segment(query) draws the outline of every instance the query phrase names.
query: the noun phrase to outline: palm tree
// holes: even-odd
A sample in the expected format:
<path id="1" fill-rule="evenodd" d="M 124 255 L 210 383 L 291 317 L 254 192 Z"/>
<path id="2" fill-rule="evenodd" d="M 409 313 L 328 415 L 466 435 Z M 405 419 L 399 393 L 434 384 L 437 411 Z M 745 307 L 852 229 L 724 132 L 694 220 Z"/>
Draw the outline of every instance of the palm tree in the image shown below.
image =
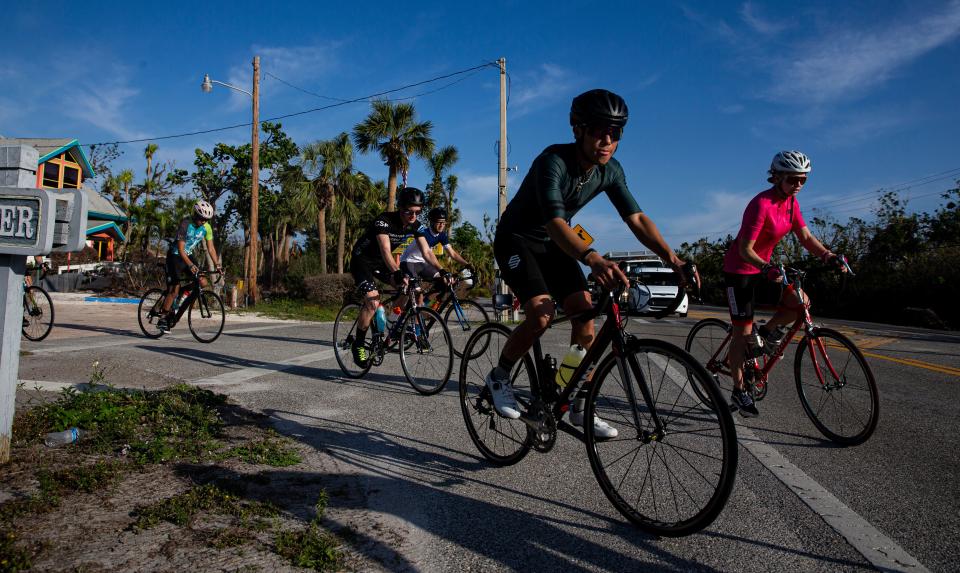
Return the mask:
<path id="1" fill-rule="evenodd" d="M 353 148 L 348 134 L 344 132 L 333 139 L 313 142 L 301 149 L 301 159 L 302 173 L 305 178 L 301 195 L 316 213 L 321 255 L 321 273 L 327 273 L 326 257 L 327 258 L 326 214 L 335 199 L 335 180 L 342 171 L 349 170 L 352 164 Z"/>
<path id="2" fill-rule="evenodd" d="M 363 153 L 378 152 L 381 158 L 388 167 L 388 185 L 387 210 L 394 211 L 397 185 L 397 174 L 406 171 L 409 167 L 409 157 L 413 154 L 425 159 L 433 153 L 434 142 L 431 137 L 432 125 L 430 121 L 416 123 L 416 114 L 414 106 L 408 103 L 393 104 L 389 101 L 377 100 L 372 103 L 372 110 L 365 120 L 355 126 L 353 132 L 353 139 L 357 149 Z"/>
<path id="3" fill-rule="evenodd" d="M 146 160 L 145 181 L 144 185 L 145 191 L 145 200 L 149 199 L 149 194 L 152 183 L 152 160 L 154 155 L 158 149 L 158 145 L 153 143 L 148 143 L 144 150 L 144 156 Z"/>
<path id="4" fill-rule="evenodd" d="M 460 221 L 460 210 L 454 208 L 455 200 L 455 195 L 458 188 L 458 176 L 450 174 L 446 179 L 446 196 L 445 194 L 446 207 L 448 214 L 448 227 L 452 229 L 455 224 Z"/>
<path id="5" fill-rule="evenodd" d="M 345 250 L 347 239 L 347 230 L 348 224 L 357 225 L 360 221 L 362 211 L 361 206 L 367 203 L 375 188 L 367 175 L 359 171 L 345 170 L 339 174 L 337 181 L 337 195 L 340 200 L 335 205 L 334 214 L 339 220 L 337 251 L 337 272 L 341 274 L 344 272 Z"/>
<path id="6" fill-rule="evenodd" d="M 447 201 L 443 178 L 445 173 L 458 161 L 458 152 L 455 146 L 446 146 L 430 156 L 427 160 L 427 162 L 433 175 L 431 182 L 427 185 L 428 194 L 427 203 L 429 208 L 432 208 L 444 205 L 449 213 L 452 206 Z"/>

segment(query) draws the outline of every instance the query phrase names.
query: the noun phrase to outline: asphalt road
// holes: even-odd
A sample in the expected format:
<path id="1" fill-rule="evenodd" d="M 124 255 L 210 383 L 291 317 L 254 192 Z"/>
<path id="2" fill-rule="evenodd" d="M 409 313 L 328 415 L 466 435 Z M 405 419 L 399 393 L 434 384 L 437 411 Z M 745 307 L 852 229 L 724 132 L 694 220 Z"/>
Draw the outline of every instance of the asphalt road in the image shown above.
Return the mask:
<path id="1" fill-rule="evenodd" d="M 960 407 L 960 336 L 917 329 L 823 320 L 852 337 L 866 353 L 881 390 L 881 420 L 873 438 L 859 447 L 841 448 L 822 438 L 801 410 L 793 380 L 792 353 L 775 371 L 759 419 L 738 419 L 741 443 L 736 487 L 726 508 L 714 524 L 701 533 L 682 539 L 657 538 L 635 530 L 610 506 L 593 477 L 582 442 L 562 433 L 554 450 L 546 454 L 533 453 L 513 467 L 497 468 L 484 461 L 468 437 L 460 410 L 455 379 L 436 397 L 418 396 L 406 382 L 395 354 L 361 380 L 343 378 L 331 351 L 332 324 L 256 321 L 229 316 L 225 334 L 212 345 L 199 344 L 182 327 L 158 341 L 140 336 L 133 305 L 84 303 L 57 299 L 57 323 L 50 338 L 37 344 L 24 341 L 19 375 L 28 386 L 51 390 L 87 380 L 94 360 L 105 369 L 108 381 L 118 386 L 155 388 L 177 382 L 194 383 L 228 395 L 244 406 L 269 414 L 279 431 L 319 451 L 323 461 L 308 469 L 321 475 L 351 476 L 351 494 L 332 492 L 328 519 L 352 523 L 360 513 L 377 518 L 363 535 L 397 553 L 389 568 L 429 571 L 510 570 L 659 571 L 700 570 L 733 571 L 848 571 L 873 569 L 877 554 L 894 571 L 956 571 L 960 560 L 960 446 L 955 429 Z M 632 320 L 629 329 L 639 336 L 661 338 L 682 346 L 688 330 L 700 317 L 724 315 L 714 310 L 692 309 L 688 318 L 659 321 Z M 549 331 L 544 348 L 560 356 L 569 334 L 560 328 Z M 814 511 L 801 497 L 817 505 L 835 498 L 845 510 Z M 860 535 L 868 550 L 847 540 Z M 783 473 L 802 477 L 801 481 L 782 481 Z M 841 532 L 827 524 L 839 519 Z"/>

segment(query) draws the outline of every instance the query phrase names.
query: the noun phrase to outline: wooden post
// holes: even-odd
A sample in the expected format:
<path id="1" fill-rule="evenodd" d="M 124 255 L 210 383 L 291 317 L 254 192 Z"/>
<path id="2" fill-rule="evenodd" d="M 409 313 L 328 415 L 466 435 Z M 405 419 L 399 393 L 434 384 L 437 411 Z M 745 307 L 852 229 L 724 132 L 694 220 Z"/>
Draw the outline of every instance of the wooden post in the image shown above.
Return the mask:
<path id="1" fill-rule="evenodd" d="M 252 102 L 253 117 L 252 136 L 251 171 L 252 182 L 250 214 L 250 262 L 247 279 L 248 289 L 248 295 L 251 304 L 256 304 L 258 297 L 257 277 L 258 265 L 257 261 L 258 251 L 258 212 L 259 190 L 259 87 L 260 61 L 259 56 L 255 56 L 253 60 L 253 79 Z"/>

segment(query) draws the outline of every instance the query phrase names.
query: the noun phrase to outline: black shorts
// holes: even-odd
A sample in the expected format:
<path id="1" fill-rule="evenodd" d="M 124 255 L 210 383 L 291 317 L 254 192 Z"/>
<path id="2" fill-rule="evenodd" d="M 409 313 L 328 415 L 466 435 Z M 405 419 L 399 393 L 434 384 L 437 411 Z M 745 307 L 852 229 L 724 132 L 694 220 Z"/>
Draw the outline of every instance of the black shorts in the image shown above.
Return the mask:
<path id="1" fill-rule="evenodd" d="M 743 325 L 752 324 L 754 317 L 755 308 L 758 297 L 761 304 L 776 304 L 780 297 L 780 286 L 767 280 L 760 274 L 753 274 L 749 275 L 728 273 L 724 273 L 724 282 L 731 319 L 734 324 Z"/>
<path id="2" fill-rule="evenodd" d="M 494 244 L 494 253 L 503 279 L 523 305 L 534 296 L 548 294 L 562 306 L 566 298 L 572 294 L 587 291 L 587 283 L 580 264 L 552 242 L 543 243 L 521 239 L 510 233 L 497 233 Z"/>
<path id="3" fill-rule="evenodd" d="M 357 292 L 360 296 L 365 296 L 369 291 L 379 290 L 375 281 L 391 284 L 390 277 L 391 273 L 383 261 L 378 259 L 374 260 L 356 254 L 352 257 L 350 272 L 355 281 Z"/>
<path id="4" fill-rule="evenodd" d="M 174 285 L 179 284 L 185 278 L 190 277 L 189 266 L 185 263 L 180 255 L 171 251 L 167 255 L 165 268 L 166 272 L 166 283 L 168 287 Z"/>

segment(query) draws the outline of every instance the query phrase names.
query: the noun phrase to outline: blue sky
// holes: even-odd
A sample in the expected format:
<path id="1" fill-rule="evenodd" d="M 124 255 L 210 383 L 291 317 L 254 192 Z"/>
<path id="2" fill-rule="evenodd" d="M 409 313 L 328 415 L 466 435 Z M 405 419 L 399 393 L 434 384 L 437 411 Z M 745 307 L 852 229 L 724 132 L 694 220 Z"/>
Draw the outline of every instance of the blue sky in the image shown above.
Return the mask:
<path id="1" fill-rule="evenodd" d="M 672 244 L 736 231 L 745 203 L 765 186 L 765 168 L 779 149 L 799 149 L 811 156 L 815 171 L 799 198 L 808 220 L 817 206 L 843 220 L 852 215 L 869 217 L 877 191 L 945 172 L 947 177 L 904 190 L 914 209 L 932 209 L 960 172 L 960 0 L 907 2 L 866 2 L 742 3 L 622 2 L 566 2 L 406 3 L 399 14 L 396 3 L 132 3 L 20 2 L 6 8 L 5 53 L 0 63 L 0 135 L 19 137 L 75 137 L 87 143 L 152 137 L 249 122 L 249 98 L 218 87 L 211 95 L 198 89 L 203 74 L 249 89 L 253 55 L 262 58 L 261 118 L 267 118 L 331 103 L 288 87 L 266 73 L 324 96 L 347 99 L 378 92 L 506 57 L 512 85 L 508 122 L 512 193 L 535 156 L 548 144 L 572 140 L 566 119 L 570 98 L 587 89 L 604 86 L 625 96 L 632 115 L 618 154 L 635 197 Z M 437 144 L 459 147 L 460 208 L 478 227 L 484 212 L 495 213 L 498 122 L 498 73 L 491 67 L 441 91 L 414 99 L 420 119 L 432 120 Z M 369 105 L 360 103 L 283 120 L 284 129 L 300 144 L 348 131 L 368 113 Z M 602 197 L 575 218 L 597 237 L 600 250 L 639 247 Z M 161 141 L 158 157 L 191 169 L 194 148 L 249 141 L 249 128 Z M 118 166 L 143 171 L 142 143 L 127 145 Z M 386 168 L 373 155 L 356 157 L 355 166 L 374 177 L 386 179 Z M 423 163 L 414 160 L 409 183 L 422 187 L 428 180 Z M 396 95 L 409 96 L 449 83 L 441 82 Z"/>

